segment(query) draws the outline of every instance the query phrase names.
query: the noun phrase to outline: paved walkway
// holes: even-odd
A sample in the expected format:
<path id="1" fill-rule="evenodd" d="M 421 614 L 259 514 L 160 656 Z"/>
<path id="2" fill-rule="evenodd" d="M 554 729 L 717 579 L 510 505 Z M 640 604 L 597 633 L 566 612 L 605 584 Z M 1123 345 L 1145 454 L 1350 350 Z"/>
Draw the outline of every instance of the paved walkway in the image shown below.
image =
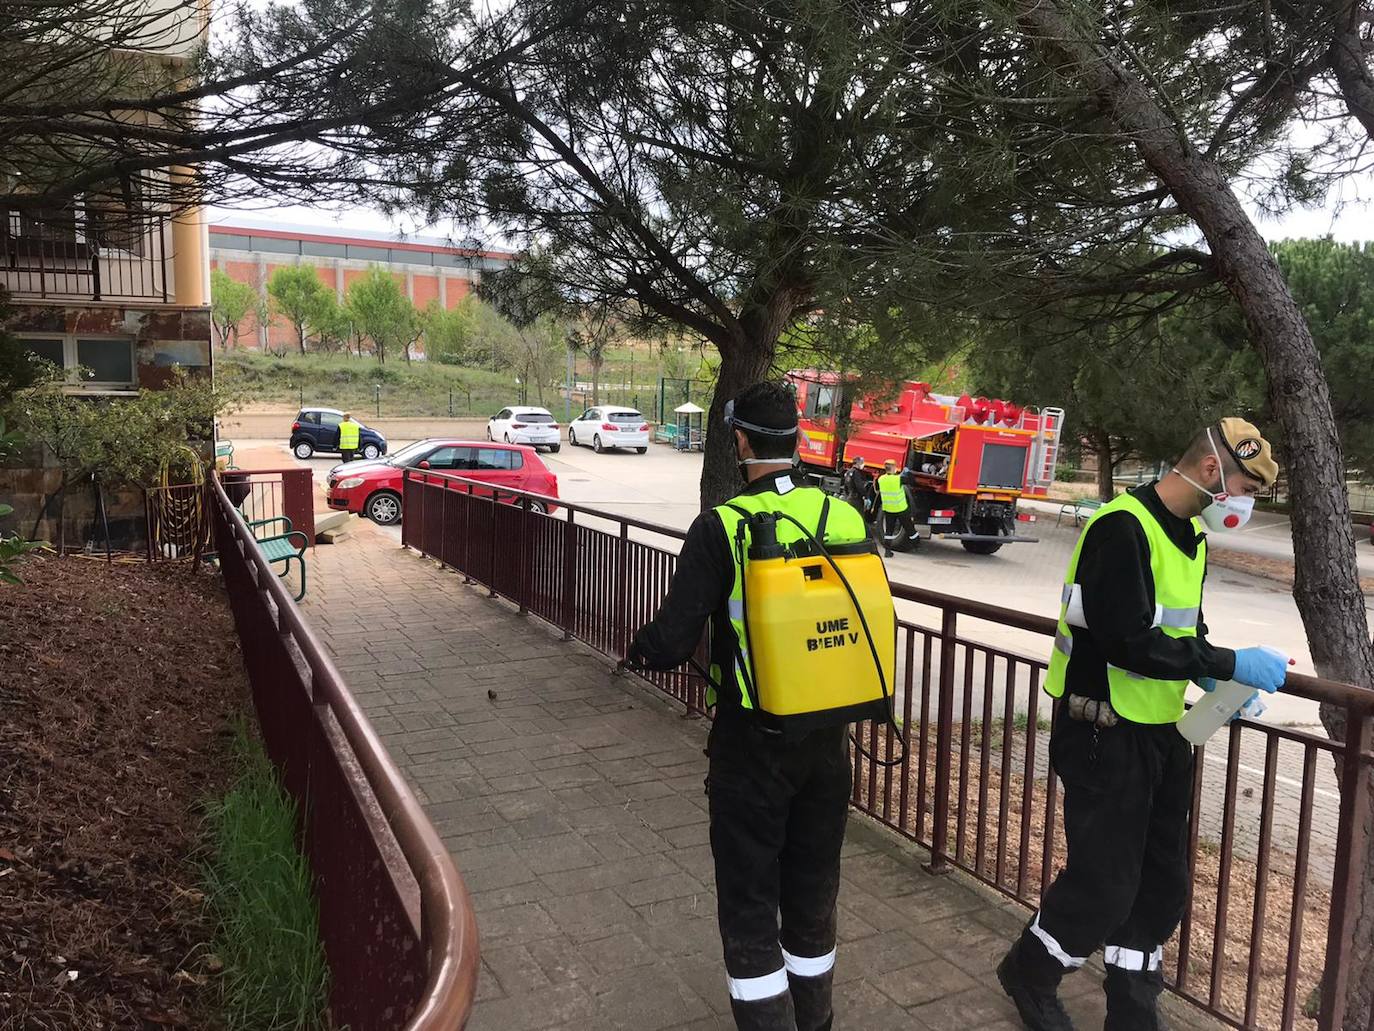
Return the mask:
<path id="1" fill-rule="evenodd" d="M 609 662 L 448 572 L 396 546 L 357 520 L 343 542 L 315 548 L 305 610 L 448 845 L 475 901 L 481 938 L 482 968 L 473 1031 L 732 1028 L 717 938 L 703 781 L 706 726 L 636 679 L 611 677 Z M 837 977 L 837 1029 L 995 1030 L 1019 1027 L 991 971 L 1026 915 L 959 876 L 932 877 L 921 871 L 923 852 L 856 816 L 850 823 L 844 861 Z M 1082 1029 L 1102 1026 L 1099 976 L 1084 972 L 1066 983 L 1071 1008 Z M 1182 1006 L 1171 1006 L 1176 1027 L 1213 1027 Z"/>

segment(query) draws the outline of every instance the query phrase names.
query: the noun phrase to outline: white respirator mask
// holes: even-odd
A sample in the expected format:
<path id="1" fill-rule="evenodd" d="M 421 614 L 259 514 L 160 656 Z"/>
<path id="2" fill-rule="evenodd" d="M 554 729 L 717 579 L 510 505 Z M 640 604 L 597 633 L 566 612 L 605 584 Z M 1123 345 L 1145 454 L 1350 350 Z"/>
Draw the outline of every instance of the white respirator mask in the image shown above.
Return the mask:
<path id="1" fill-rule="evenodd" d="M 1185 481 L 1212 499 L 1212 503 L 1205 507 L 1199 516 L 1208 530 L 1218 532 L 1240 529 L 1250 520 L 1254 507 L 1254 498 L 1247 495 L 1231 495 L 1225 489 L 1225 474 L 1219 473 L 1221 480 L 1219 490 L 1213 491 L 1203 487 L 1180 470 L 1174 469 Z M 1208 439 L 1218 463 L 1219 470 L 1225 469 L 1210 428 L 1206 429 Z"/>

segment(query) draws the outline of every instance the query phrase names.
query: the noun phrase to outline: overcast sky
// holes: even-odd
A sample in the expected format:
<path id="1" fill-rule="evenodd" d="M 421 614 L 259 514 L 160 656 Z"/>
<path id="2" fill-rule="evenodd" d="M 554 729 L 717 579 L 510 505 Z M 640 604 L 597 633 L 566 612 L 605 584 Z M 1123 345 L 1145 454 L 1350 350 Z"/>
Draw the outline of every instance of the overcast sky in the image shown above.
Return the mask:
<path id="1" fill-rule="evenodd" d="M 1374 240 L 1374 178 L 1374 174 L 1361 174 L 1348 177 L 1322 205 L 1291 210 L 1278 218 L 1270 217 L 1250 206 L 1261 231 L 1268 239 L 1332 237 L 1340 241 Z M 387 233 L 399 236 L 421 235 L 448 238 L 455 232 L 453 226 L 425 226 L 404 217 L 394 220 L 374 209 L 358 207 L 334 210 L 301 206 L 272 207 L 260 203 L 250 208 L 211 208 L 211 221 L 266 226 L 280 224 L 294 227 L 311 226 L 332 234 L 346 234 L 353 230 Z M 509 244 L 499 239 L 476 241 L 491 248 L 505 249 Z M 459 240 L 462 244 L 475 241 Z"/>

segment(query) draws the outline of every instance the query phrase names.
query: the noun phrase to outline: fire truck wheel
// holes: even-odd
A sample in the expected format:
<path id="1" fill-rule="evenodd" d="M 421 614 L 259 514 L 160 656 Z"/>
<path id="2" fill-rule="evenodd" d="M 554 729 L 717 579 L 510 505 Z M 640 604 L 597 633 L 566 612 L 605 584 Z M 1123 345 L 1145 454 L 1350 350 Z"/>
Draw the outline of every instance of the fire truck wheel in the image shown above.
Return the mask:
<path id="1" fill-rule="evenodd" d="M 966 540 L 961 542 L 965 550 L 973 554 L 985 555 L 989 555 L 998 551 L 1002 546 L 1002 542 L 986 541 L 974 541 Z"/>

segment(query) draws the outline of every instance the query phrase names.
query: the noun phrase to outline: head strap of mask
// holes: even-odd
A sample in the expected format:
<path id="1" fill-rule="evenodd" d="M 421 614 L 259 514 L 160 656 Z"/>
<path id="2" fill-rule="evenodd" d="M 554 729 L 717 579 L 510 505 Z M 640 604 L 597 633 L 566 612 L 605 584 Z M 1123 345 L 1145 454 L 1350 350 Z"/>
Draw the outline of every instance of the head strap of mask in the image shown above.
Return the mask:
<path id="1" fill-rule="evenodd" d="M 723 415 L 723 420 L 726 426 L 732 429 L 739 429 L 764 435 L 781 437 L 794 436 L 797 432 L 797 426 L 785 429 L 766 427 L 739 419 L 734 416 L 735 401 L 732 399 L 726 402 Z M 768 461 L 779 461 L 775 459 Z"/>
<path id="2" fill-rule="evenodd" d="M 1177 467 L 1174 471 L 1193 487 L 1214 499 L 1224 498 L 1230 495 L 1226 487 L 1227 470 L 1213 434 L 1213 427 L 1209 426 L 1206 431 L 1213 454 L 1218 463 L 1219 488 L 1215 491 L 1204 487 Z M 1237 468 L 1248 477 L 1250 476 L 1226 440 L 1219 423 L 1215 428 L 1222 441 L 1222 445 L 1226 452 L 1233 460 Z"/>

